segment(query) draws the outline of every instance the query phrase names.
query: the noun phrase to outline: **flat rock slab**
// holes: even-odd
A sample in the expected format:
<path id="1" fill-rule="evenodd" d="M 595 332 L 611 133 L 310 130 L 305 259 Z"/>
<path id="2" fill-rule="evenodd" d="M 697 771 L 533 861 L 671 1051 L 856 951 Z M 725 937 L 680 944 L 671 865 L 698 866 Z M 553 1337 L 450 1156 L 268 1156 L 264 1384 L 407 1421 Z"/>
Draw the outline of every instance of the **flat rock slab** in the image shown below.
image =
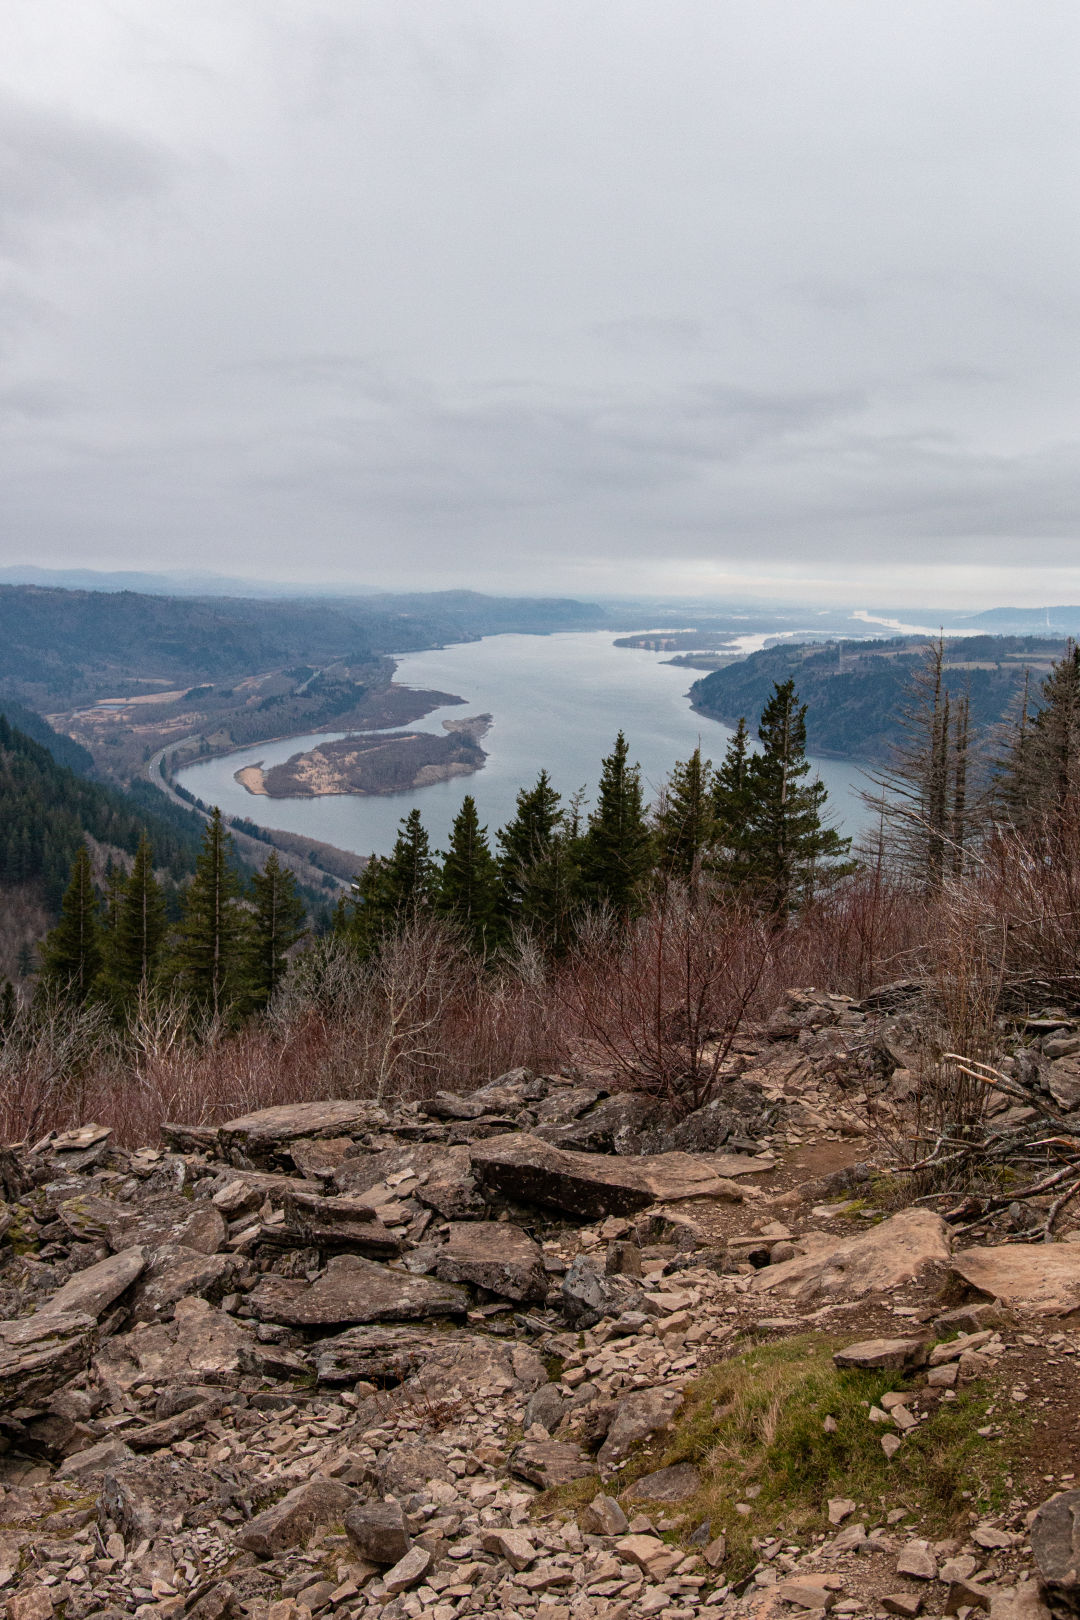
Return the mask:
<path id="1" fill-rule="evenodd" d="M 252 1330 L 195 1295 L 177 1301 L 172 1320 L 109 1338 L 99 1353 L 99 1361 L 123 1391 L 141 1383 L 150 1383 L 161 1388 L 185 1384 L 230 1384 L 243 1367 L 253 1341 Z"/>
<path id="2" fill-rule="evenodd" d="M 710 1157 L 675 1153 L 623 1158 L 564 1150 L 534 1134 L 513 1132 L 472 1146 L 471 1159 L 478 1180 L 519 1202 L 538 1204 L 584 1218 L 632 1214 L 653 1202 L 708 1197 L 739 1203 L 743 1196 L 734 1182 L 716 1174 Z"/>
<path id="3" fill-rule="evenodd" d="M 923 1365 L 927 1361 L 928 1341 L 923 1337 L 879 1338 L 855 1343 L 835 1352 L 833 1359 L 838 1368 L 903 1370 Z"/>
<path id="4" fill-rule="evenodd" d="M 257 1318 L 293 1326 L 324 1326 L 415 1320 L 443 1316 L 465 1316 L 470 1298 L 462 1289 L 419 1275 L 395 1270 L 355 1255 L 341 1255 L 331 1258 L 323 1275 L 314 1284 L 266 1274 L 248 1296 L 248 1302 Z"/>
<path id="5" fill-rule="evenodd" d="M 517 1445 L 510 1454 L 509 1465 L 511 1473 L 544 1489 L 594 1475 L 596 1471 L 595 1463 L 581 1447 L 571 1442 L 524 1440 Z"/>
<path id="6" fill-rule="evenodd" d="M 950 1260 L 950 1231 L 941 1217 L 922 1209 L 907 1209 L 852 1237 L 839 1239 L 816 1233 L 796 1241 L 796 1248 L 802 1250 L 796 1258 L 763 1268 L 752 1280 L 753 1292 L 771 1292 L 805 1302 L 820 1295 L 857 1297 L 873 1290 L 890 1290 L 910 1282 L 930 1265 Z"/>
<path id="7" fill-rule="evenodd" d="M 56 1390 L 86 1368 L 97 1342 L 96 1321 L 85 1313 L 48 1313 L 39 1311 L 32 1317 L 0 1322 L 0 1408 L 38 1405 Z"/>
<path id="8" fill-rule="evenodd" d="M 504 1222 L 457 1222 L 451 1224 L 447 1243 L 436 1265 L 436 1275 L 445 1282 L 473 1284 L 501 1297 L 520 1302 L 544 1300 L 547 1294 L 548 1280 L 544 1268 L 543 1252 L 538 1244 L 517 1226 Z"/>
<path id="9" fill-rule="evenodd" d="M 337 1100 L 284 1105 L 265 1109 L 230 1120 L 218 1129 L 220 1148 L 231 1156 L 240 1156 L 255 1164 L 269 1161 L 279 1149 L 300 1138 L 340 1137 L 383 1127 L 389 1122 L 385 1110 L 368 1101 Z"/>
<path id="10" fill-rule="evenodd" d="M 179 1299 L 194 1295 L 217 1302 L 230 1290 L 241 1263 L 237 1256 L 230 1254 L 204 1254 L 177 1244 L 164 1244 L 153 1253 L 146 1268 L 135 1287 L 132 1304 L 135 1320 L 145 1322 L 169 1320 Z"/>
<path id="11" fill-rule="evenodd" d="M 640 1478 L 624 1493 L 624 1499 L 629 1502 L 679 1503 L 688 1499 L 694 1495 L 702 1483 L 699 1471 L 691 1463 L 681 1463 L 657 1470 Z"/>
<path id="12" fill-rule="evenodd" d="M 134 1282 L 142 1275 L 146 1265 L 146 1256 L 143 1248 L 137 1245 L 126 1249 L 74 1274 L 40 1310 L 39 1314 L 83 1313 L 96 1319 Z"/>
<path id="13" fill-rule="evenodd" d="M 1080 1244 L 1016 1244 L 991 1247 L 977 1246 L 961 1252 L 953 1258 L 952 1269 L 978 1291 L 1009 1306 L 1038 1315 L 1061 1316 L 1080 1309 Z"/>

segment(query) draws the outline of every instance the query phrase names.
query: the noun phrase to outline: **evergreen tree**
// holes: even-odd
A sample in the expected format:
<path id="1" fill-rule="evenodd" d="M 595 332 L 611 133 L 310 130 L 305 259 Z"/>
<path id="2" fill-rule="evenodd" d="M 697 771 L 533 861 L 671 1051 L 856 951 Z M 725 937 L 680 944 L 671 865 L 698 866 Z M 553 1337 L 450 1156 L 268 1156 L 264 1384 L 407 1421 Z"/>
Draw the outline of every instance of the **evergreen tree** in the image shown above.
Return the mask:
<path id="1" fill-rule="evenodd" d="M 666 785 L 656 820 L 661 869 L 668 875 L 688 881 L 696 880 L 715 834 L 713 796 L 710 784 L 711 762 L 702 758 L 700 745 L 686 762 L 677 762 Z"/>
<path id="2" fill-rule="evenodd" d="M 624 734 L 619 731 L 612 753 L 603 760 L 596 808 L 589 817 L 587 830 L 581 844 L 580 871 L 583 896 L 590 903 L 607 903 L 620 913 L 631 912 L 651 865 L 651 838 L 645 818 L 639 766 L 628 764 L 628 748 Z"/>
<path id="3" fill-rule="evenodd" d="M 25 941 L 19 948 L 17 959 L 17 971 L 20 978 L 25 979 L 32 977 L 38 970 L 35 962 L 34 947 Z"/>
<path id="4" fill-rule="evenodd" d="M 503 915 L 508 923 L 522 925 L 550 939 L 565 935 L 567 917 L 572 906 L 575 869 L 563 838 L 564 816 L 559 793 L 552 786 L 547 771 L 542 769 L 533 788 L 518 791 L 515 818 L 498 832 Z"/>
<path id="5" fill-rule="evenodd" d="M 347 901 L 343 897 L 335 911 L 335 932 L 339 931 L 362 959 L 374 954 L 392 915 L 386 901 L 384 877 L 385 860 L 372 853 L 353 882 L 351 894 Z"/>
<path id="6" fill-rule="evenodd" d="M 80 1003 L 89 999 L 102 966 L 101 940 L 97 896 L 94 889 L 89 850 L 84 842 L 78 849 L 67 889 L 62 900 L 60 922 L 47 936 L 42 952 L 41 983 Z"/>
<path id="7" fill-rule="evenodd" d="M 430 905 L 434 897 L 437 867 L 431 853 L 428 835 L 423 826 L 419 810 L 413 808 L 401 822 L 393 850 L 382 869 L 382 906 L 394 920 L 400 921 Z"/>
<path id="8" fill-rule="evenodd" d="M 14 986 L 10 980 L 5 979 L 0 994 L 0 1046 L 14 1029 L 18 1013 L 18 1000 Z"/>
<path id="9" fill-rule="evenodd" d="M 828 793 L 820 780 L 804 781 L 811 768 L 806 756 L 805 705 L 799 705 L 792 679 L 776 686 L 762 713 L 758 733 L 763 749 L 750 760 L 748 775 L 749 810 L 745 851 L 755 885 L 778 922 L 786 917 L 798 903 L 811 898 L 820 863 L 837 860 L 846 855 L 851 844 L 822 822 Z"/>
<path id="10" fill-rule="evenodd" d="M 272 850 L 261 872 L 256 872 L 253 879 L 253 904 L 251 974 L 253 994 L 258 1005 L 263 1007 L 270 1002 L 285 972 L 287 952 L 305 933 L 305 907 L 298 893 L 294 873 L 281 865 L 277 850 Z"/>
<path id="11" fill-rule="evenodd" d="M 736 730 L 729 741 L 725 755 L 713 778 L 712 799 L 716 847 L 712 863 L 728 882 L 741 887 L 752 878 L 748 841 L 753 799 L 751 768 L 753 759 L 745 717 L 740 717 Z"/>
<path id="12" fill-rule="evenodd" d="M 480 826 L 475 800 L 467 794 L 452 825 L 449 847 L 444 856 L 439 880 L 437 904 L 439 911 L 459 923 L 473 948 L 483 955 L 490 953 L 497 935 L 500 888 L 498 866 L 491 852 L 485 828 Z"/>
<path id="13" fill-rule="evenodd" d="M 125 883 L 116 908 L 116 919 L 110 931 L 110 946 L 108 954 L 108 977 L 115 992 L 129 992 L 152 983 L 159 967 L 166 931 L 166 914 L 164 898 L 154 872 L 153 849 L 145 836 L 138 846 L 130 875 Z"/>
<path id="14" fill-rule="evenodd" d="M 1080 648 L 1070 640 L 1061 659 L 1055 662 L 1041 686 L 1039 709 L 1031 719 L 1026 698 L 998 791 L 1014 824 L 1025 828 L 1044 821 L 1058 823 L 1067 816 L 1074 818 L 1080 801 Z"/>
<path id="15" fill-rule="evenodd" d="M 247 926 L 240 898 L 240 882 L 232 863 L 232 840 L 219 809 L 215 806 L 206 827 L 194 877 L 184 894 L 177 958 L 181 982 L 198 1004 L 218 1017 L 236 1006 L 245 993 Z"/>

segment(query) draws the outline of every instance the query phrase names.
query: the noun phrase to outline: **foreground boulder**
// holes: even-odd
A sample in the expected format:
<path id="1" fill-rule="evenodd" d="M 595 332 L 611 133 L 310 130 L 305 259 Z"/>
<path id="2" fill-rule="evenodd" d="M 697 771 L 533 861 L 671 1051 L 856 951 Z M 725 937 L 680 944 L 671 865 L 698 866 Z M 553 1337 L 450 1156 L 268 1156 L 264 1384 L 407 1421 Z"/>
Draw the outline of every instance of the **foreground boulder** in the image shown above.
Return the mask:
<path id="1" fill-rule="evenodd" d="M 83 1313 L 96 1319 L 143 1273 L 147 1261 L 142 1246 L 132 1246 L 76 1273 L 41 1308 L 42 1312 L 52 1314 Z"/>
<path id="2" fill-rule="evenodd" d="M 548 1285 L 543 1263 L 543 1253 L 538 1244 L 518 1227 L 505 1222 L 458 1222 L 451 1224 L 448 1240 L 436 1267 L 436 1275 L 447 1283 L 470 1283 L 506 1299 L 521 1302 L 545 1300 Z"/>
<path id="3" fill-rule="evenodd" d="M 1030 1532 L 1031 1545 L 1044 1590 L 1052 1605 L 1075 1614 L 1080 1614 L 1080 1491 L 1075 1490 L 1062 1493 L 1044 1502 L 1035 1515 Z"/>
<path id="4" fill-rule="evenodd" d="M 421 1275 L 395 1270 L 347 1253 L 329 1259 L 325 1272 L 313 1283 L 266 1274 L 248 1296 L 248 1305 L 259 1320 L 308 1327 L 415 1320 L 429 1317 L 466 1315 L 469 1297 L 462 1289 Z"/>
<path id="5" fill-rule="evenodd" d="M 252 1519 L 237 1535 L 237 1544 L 260 1557 L 270 1558 L 289 1548 L 304 1544 L 310 1537 L 316 1526 L 343 1519 L 358 1502 L 357 1492 L 335 1481 L 314 1478 L 290 1490 L 281 1500 Z"/>
<path id="6" fill-rule="evenodd" d="M 994 1247 L 974 1247 L 954 1256 L 952 1270 L 979 1292 L 1008 1306 L 1046 1316 L 1063 1316 L 1080 1309 L 1080 1244 L 1005 1244 Z"/>
<path id="7" fill-rule="evenodd" d="M 96 1343 L 96 1322 L 87 1313 L 38 1312 L 32 1317 L 0 1322 L 0 1409 L 40 1403 L 87 1366 Z"/>
<path id="8" fill-rule="evenodd" d="M 815 1233 L 798 1240 L 795 1247 L 804 1251 L 793 1259 L 766 1267 L 755 1275 L 752 1285 L 755 1292 L 770 1292 L 807 1302 L 820 1295 L 845 1295 L 856 1298 L 873 1290 L 889 1290 L 910 1282 L 931 1265 L 950 1260 L 950 1232 L 944 1220 L 929 1211 L 915 1208 L 902 1211 L 855 1237 L 839 1239 Z"/>
<path id="9" fill-rule="evenodd" d="M 610 1472 L 627 1459 L 650 1436 L 670 1424 L 682 1400 L 681 1391 L 662 1387 L 653 1387 L 634 1391 L 619 1401 L 597 1458 L 602 1473 Z"/>
<path id="10" fill-rule="evenodd" d="M 629 1276 L 601 1271 L 597 1263 L 580 1254 L 574 1261 L 563 1280 L 560 1289 L 564 1312 L 571 1325 L 581 1328 L 591 1327 L 605 1317 L 618 1317 L 625 1311 L 640 1310 L 644 1297 L 643 1289 Z"/>
<path id="11" fill-rule="evenodd" d="M 681 1153 L 658 1154 L 629 1159 L 567 1151 L 533 1134 L 515 1132 L 473 1145 L 470 1155 L 478 1181 L 519 1202 L 534 1203 L 587 1219 L 635 1213 L 654 1202 L 699 1198 L 716 1198 L 739 1203 L 743 1195 L 731 1180 L 718 1176 L 707 1158 Z"/>
<path id="12" fill-rule="evenodd" d="M 338 1137 L 380 1128 L 388 1123 L 388 1114 L 370 1101 L 336 1100 L 325 1102 L 311 1102 L 272 1107 L 233 1119 L 220 1127 L 218 1134 L 219 1148 L 234 1162 L 243 1166 L 273 1163 L 281 1150 L 300 1138 Z"/>

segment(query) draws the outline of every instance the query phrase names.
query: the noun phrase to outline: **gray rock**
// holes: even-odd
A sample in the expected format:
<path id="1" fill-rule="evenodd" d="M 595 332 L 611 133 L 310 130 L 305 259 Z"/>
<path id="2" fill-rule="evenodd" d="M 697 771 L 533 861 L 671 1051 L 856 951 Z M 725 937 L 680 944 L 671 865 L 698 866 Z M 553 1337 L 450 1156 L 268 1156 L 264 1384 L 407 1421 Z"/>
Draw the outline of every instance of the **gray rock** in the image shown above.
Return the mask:
<path id="1" fill-rule="evenodd" d="M 205 1255 L 216 1255 L 224 1246 L 228 1233 L 227 1224 L 221 1212 L 210 1203 L 204 1203 L 190 1217 L 180 1230 L 178 1240 L 184 1247 Z"/>
<path id="2" fill-rule="evenodd" d="M 97 1344 L 96 1322 L 85 1313 L 50 1313 L 39 1311 L 32 1317 L 0 1322 L 0 1409 L 41 1404 L 88 1365 Z"/>
<path id="3" fill-rule="evenodd" d="M 532 1394 L 526 1407 L 526 1428 L 537 1422 L 550 1433 L 557 1427 L 568 1408 L 568 1403 L 558 1390 L 554 1383 L 547 1383 L 542 1385 Z"/>
<path id="4" fill-rule="evenodd" d="M 882 1338 L 858 1342 L 835 1352 L 833 1358 L 837 1368 L 884 1369 L 901 1370 L 925 1365 L 929 1352 L 928 1340 L 922 1336 Z"/>
<path id="5" fill-rule="evenodd" d="M 591 1327 L 605 1317 L 618 1318 L 623 1312 L 641 1310 L 645 1294 L 639 1284 L 630 1277 L 608 1274 L 599 1270 L 596 1262 L 579 1254 L 561 1282 L 560 1293 L 563 1309 L 569 1323 L 580 1328 Z"/>
<path id="6" fill-rule="evenodd" d="M 544 1490 L 595 1474 L 595 1465 L 581 1447 L 571 1442 L 522 1440 L 512 1451 L 509 1460 L 510 1472 Z"/>
<path id="7" fill-rule="evenodd" d="M 624 1146 L 633 1151 L 639 1136 L 656 1114 L 656 1105 L 643 1097 L 627 1092 L 608 1097 L 581 1117 L 559 1124 L 540 1124 L 534 1134 L 553 1145 L 572 1151 L 599 1153 L 614 1153 Z"/>
<path id="8" fill-rule="evenodd" d="M 397 1501 L 357 1502 L 346 1514 L 344 1520 L 345 1528 L 356 1544 L 361 1556 L 377 1564 L 388 1565 L 395 1564 L 409 1551 L 411 1540 L 403 1511 Z"/>
<path id="9" fill-rule="evenodd" d="M 541 1248 L 520 1228 L 505 1222 L 457 1222 L 451 1224 L 448 1240 L 435 1268 L 439 1279 L 451 1283 L 471 1283 L 504 1298 L 521 1302 L 546 1299 L 548 1285 Z"/>
<path id="10" fill-rule="evenodd" d="M 404 1498 L 422 1489 L 432 1480 L 448 1483 L 453 1477 L 442 1453 L 434 1446 L 422 1443 L 399 1443 L 389 1447 L 386 1456 L 379 1463 L 376 1475 L 378 1488 L 381 1494 Z"/>
<path id="11" fill-rule="evenodd" d="M 246 1166 L 271 1163 L 280 1151 L 299 1138 L 339 1137 L 381 1128 L 389 1122 L 386 1111 L 369 1101 L 340 1100 L 292 1104 L 268 1108 L 231 1120 L 219 1128 L 218 1139 L 221 1150 L 236 1163 Z"/>
<path id="12" fill-rule="evenodd" d="M 629 1522 L 618 1502 L 611 1496 L 599 1493 L 580 1511 L 580 1527 L 587 1533 L 606 1536 L 625 1535 L 629 1528 Z"/>
<path id="13" fill-rule="evenodd" d="M 639 1478 L 626 1492 L 626 1500 L 630 1502 L 645 1502 L 678 1503 L 686 1500 L 695 1494 L 702 1484 L 700 1472 L 691 1463 L 680 1463 L 656 1470 Z"/>
<path id="14" fill-rule="evenodd" d="M 372 1204 L 359 1197 L 341 1196 L 327 1197 L 304 1192 L 284 1194 L 285 1232 L 279 1231 L 278 1241 L 288 1241 L 297 1247 L 310 1247 L 328 1251 L 345 1250 L 376 1259 L 392 1258 L 400 1252 L 401 1244 L 378 1217 Z"/>
<path id="15" fill-rule="evenodd" d="M 395 1270 L 358 1256 L 346 1254 L 331 1257 L 322 1276 L 313 1283 L 266 1274 L 248 1296 L 248 1303 L 259 1320 L 307 1327 L 415 1320 L 430 1317 L 465 1316 L 470 1301 L 463 1290 L 428 1277 Z"/>
<path id="16" fill-rule="evenodd" d="M 405 1591 L 418 1584 L 427 1573 L 433 1562 L 433 1556 L 431 1552 L 419 1546 L 413 1546 L 402 1559 L 387 1572 L 384 1578 L 384 1586 L 387 1593 L 393 1596 Z"/>
<path id="17" fill-rule="evenodd" d="M 1031 1524 L 1030 1533 L 1031 1546 L 1045 1593 L 1052 1606 L 1080 1615 L 1080 1490 L 1071 1490 L 1054 1496 L 1040 1506 Z"/>
<path id="18" fill-rule="evenodd" d="M 134 1246 L 113 1255 L 73 1275 L 41 1309 L 40 1314 L 60 1314 L 81 1313 L 97 1318 L 144 1272 L 147 1258 L 142 1247 Z"/>
<path id="19" fill-rule="evenodd" d="M 134 1454 L 124 1442 L 115 1437 L 111 1437 L 90 1446 L 67 1457 L 56 1470 L 54 1477 L 57 1481 L 69 1479 L 84 1482 L 133 1458 Z"/>
<path id="20" fill-rule="evenodd" d="M 632 1453 L 645 1439 L 670 1424 L 682 1400 L 681 1392 L 658 1387 L 634 1391 L 617 1402 L 614 1415 L 597 1459 L 602 1473 L 610 1472 Z"/>
<path id="21" fill-rule="evenodd" d="M 290 1548 L 305 1544 L 317 1526 L 343 1519 L 358 1502 L 357 1492 L 334 1481 L 316 1477 L 296 1487 L 274 1505 L 257 1515 L 239 1530 L 236 1537 L 237 1545 L 264 1558 L 271 1558 Z"/>

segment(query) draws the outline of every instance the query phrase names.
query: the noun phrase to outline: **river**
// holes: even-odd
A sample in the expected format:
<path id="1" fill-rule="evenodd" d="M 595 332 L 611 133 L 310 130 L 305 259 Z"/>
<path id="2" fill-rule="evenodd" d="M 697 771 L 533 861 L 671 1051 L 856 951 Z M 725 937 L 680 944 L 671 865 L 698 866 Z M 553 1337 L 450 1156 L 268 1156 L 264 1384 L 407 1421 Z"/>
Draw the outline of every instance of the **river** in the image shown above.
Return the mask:
<path id="1" fill-rule="evenodd" d="M 633 760 L 640 762 L 648 797 L 654 797 L 675 760 L 686 758 L 700 742 L 706 756 L 719 763 L 731 730 L 693 711 L 685 695 L 697 672 L 663 662 L 666 654 L 616 647 L 610 632 L 572 632 L 544 636 L 507 634 L 397 658 L 396 683 L 459 694 L 467 704 L 436 709 L 414 728 L 442 732 L 441 719 L 490 712 L 495 720 L 482 745 L 489 755 L 484 769 L 473 775 L 389 796 L 274 799 L 251 795 L 234 778 L 235 771 L 254 762 L 270 766 L 342 733 L 322 733 L 257 745 L 184 768 L 176 780 L 205 803 L 269 827 L 299 833 L 359 854 L 390 852 L 401 819 L 414 805 L 419 807 L 434 848 L 445 847 L 450 827 L 466 793 L 473 793 L 483 823 L 493 832 L 512 816 L 518 789 L 532 784 L 544 766 L 563 795 L 582 787 L 595 791 L 601 757 L 610 750 L 618 729 L 625 731 Z M 814 760 L 813 765 L 828 789 L 831 816 L 841 831 L 856 832 L 866 817 L 853 789 L 862 780 L 858 766 L 846 761 Z"/>

